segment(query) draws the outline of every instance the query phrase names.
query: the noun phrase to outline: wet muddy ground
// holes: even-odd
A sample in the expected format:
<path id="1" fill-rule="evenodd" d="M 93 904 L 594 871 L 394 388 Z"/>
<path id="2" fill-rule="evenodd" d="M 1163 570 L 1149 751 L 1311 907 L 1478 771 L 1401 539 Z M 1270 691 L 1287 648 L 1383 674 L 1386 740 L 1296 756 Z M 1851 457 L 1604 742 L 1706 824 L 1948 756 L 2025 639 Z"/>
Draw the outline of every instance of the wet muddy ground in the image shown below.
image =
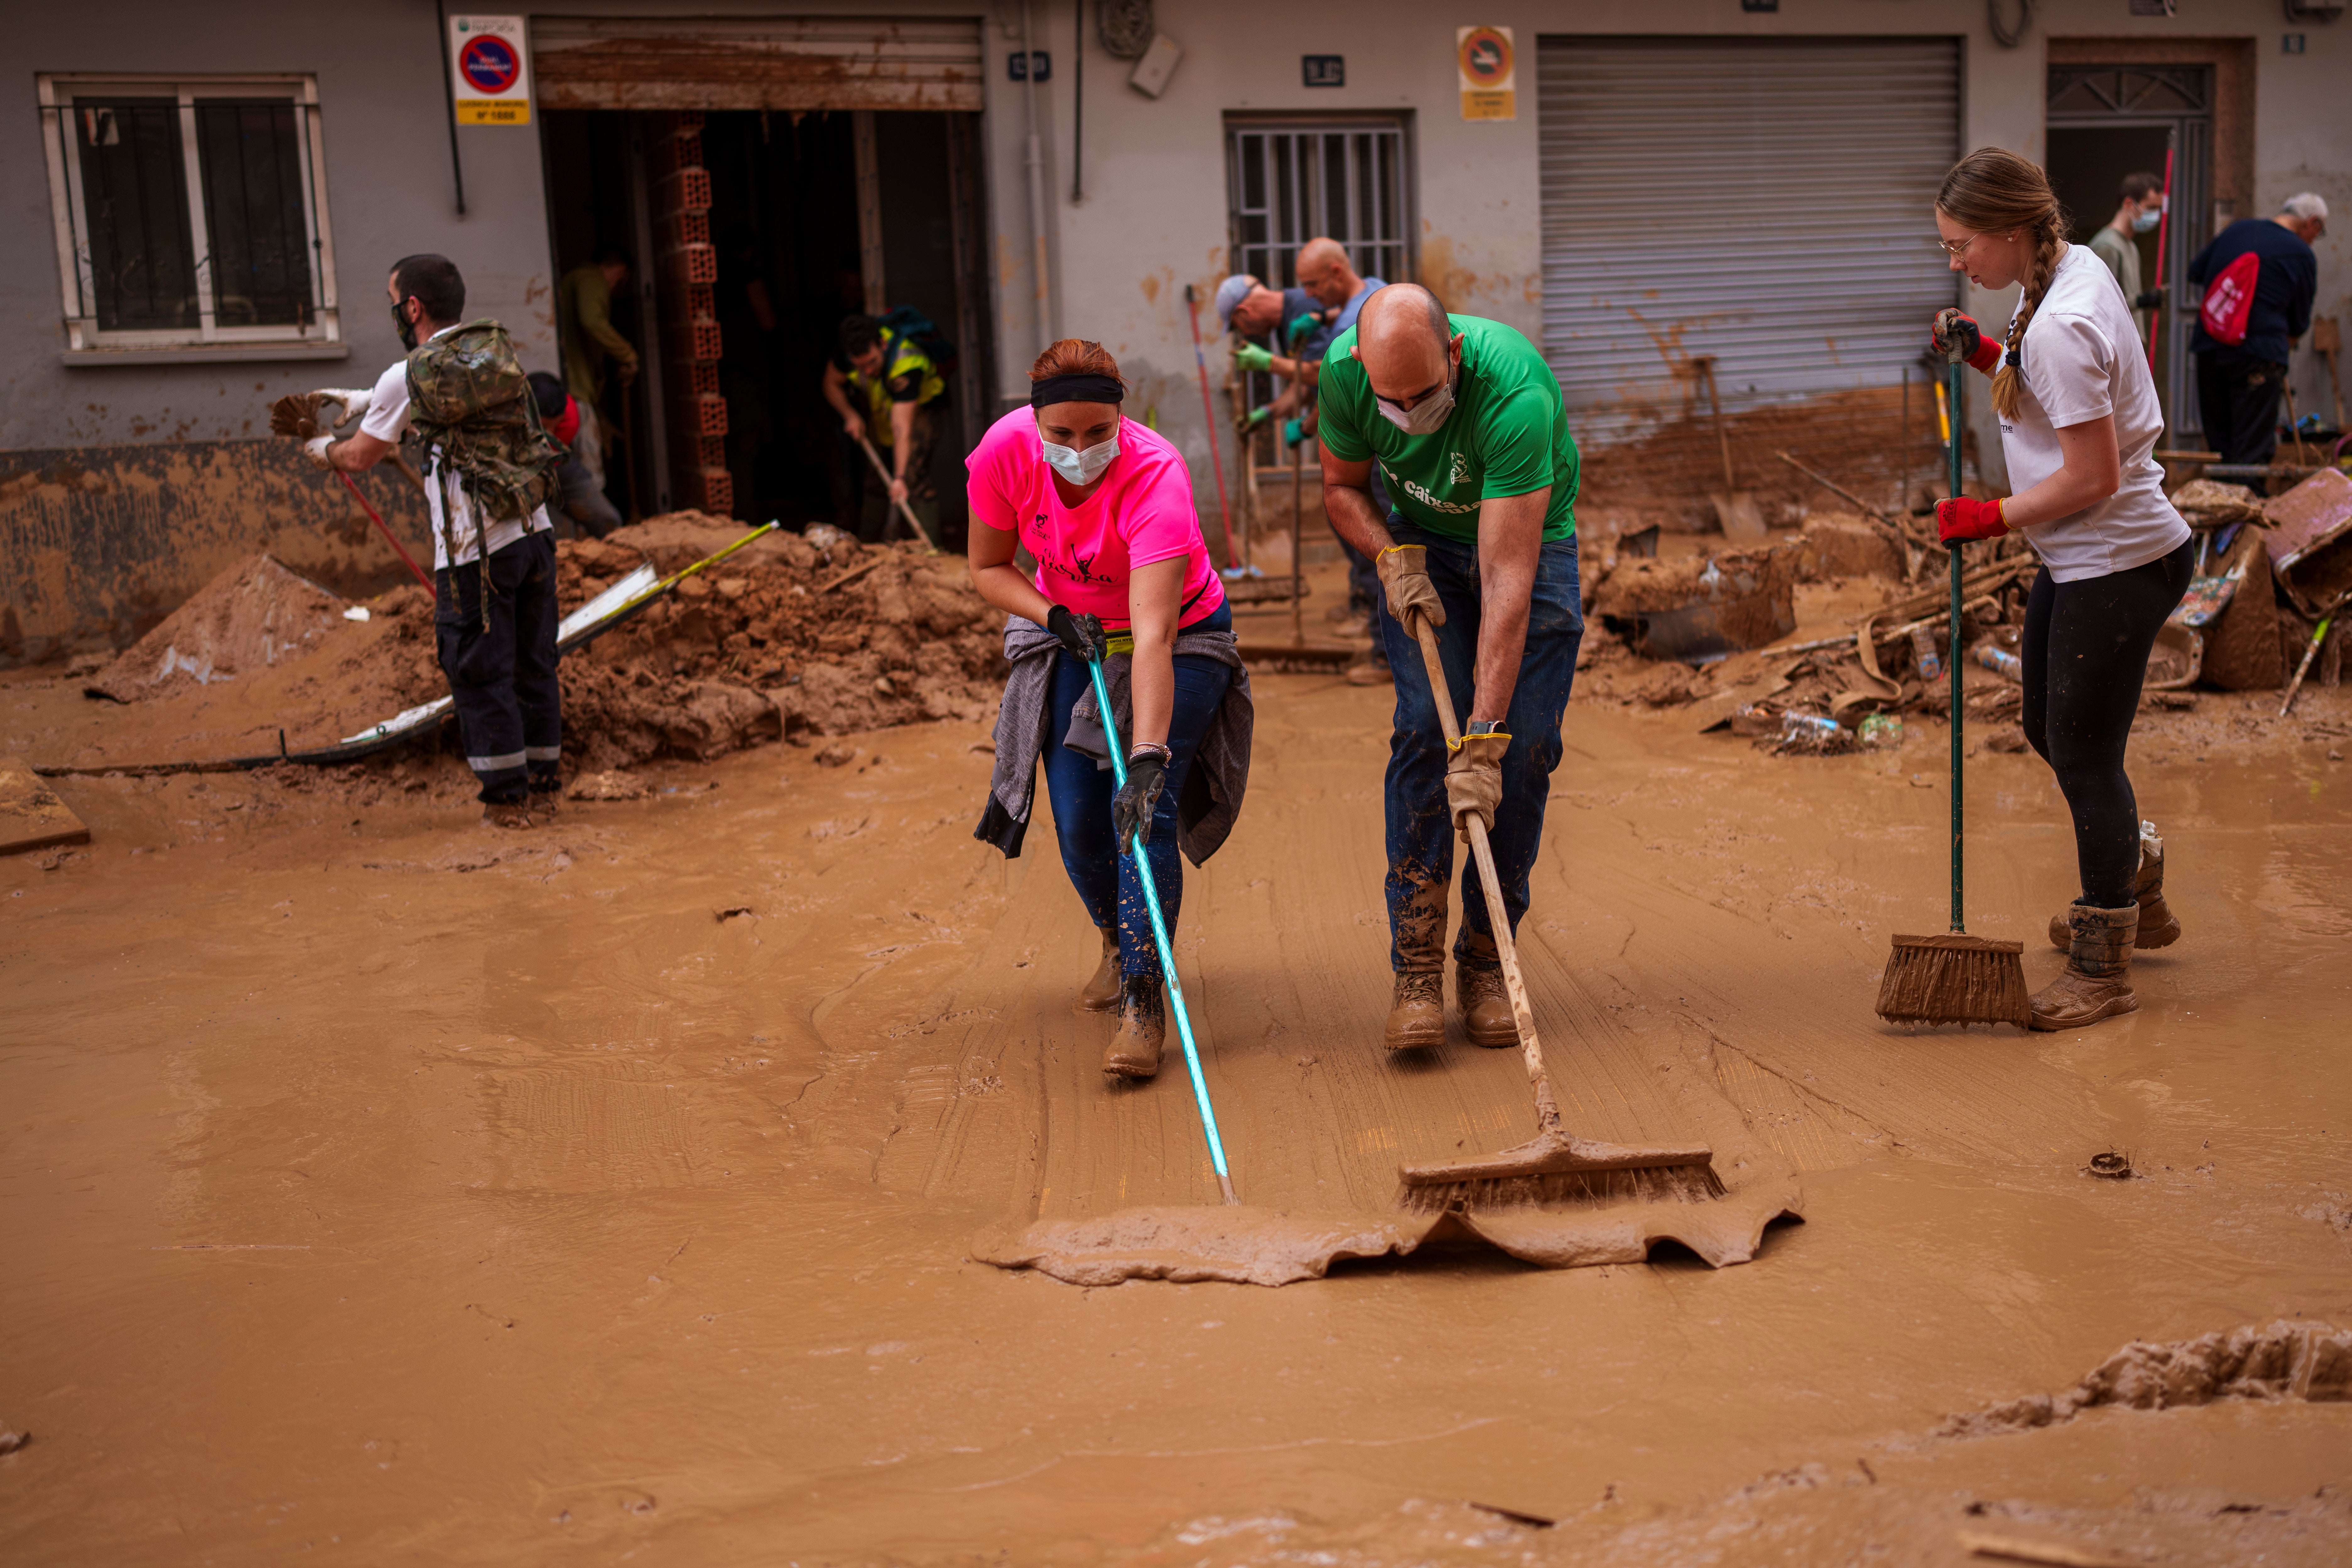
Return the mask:
<path id="1" fill-rule="evenodd" d="M 1 1427 L 31 1439 L 0 1459 L 0 1546 L 11 1563 L 1960 1563 L 2016 1547 L 2036 1562 L 2336 1563 L 2352 1555 L 2352 1409 L 2321 1371 L 2161 1411 L 2101 1405 L 2040 1429 L 1939 1436 L 1947 1417 L 2071 1388 L 2126 1344 L 2270 1323 L 2352 1325 L 2350 776 L 2324 738 L 2231 730 L 2239 698 L 2208 695 L 2195 736 L 2144 748 L 2141 807 L 2163 826 L 2184 942 L 2139 962 L 2140 1013 L 2070 1036 L 1890 1029 L 1869 1011 L 1892 930 L 1936 930 L 1944 907 L 1942 731 L 1924 726 L 1901 754 L 1777 760 L 1667 713 L 1574 705 L 1523 948 L 1563 1093 L 1599 1131 L 1686 1131 L 1791 1173 L 1805 1217 L 1768 1228 L 1756 1261 L 1718 1270 L 1671 1247 L 1646 1263 L 1545 1271 L 1486 1250 L 1421 1251 L 1282 1287 L 1146 1280 L 1091 1289 L 972 1258 L 1007 1227 L 1214 1199 L 1182 1072 L 1114 1093 L 1093 1068 L 1110 1025 L 1070 1010 L 1093 941 L 1041 824 L 1013 863 L 970 838 L 987 780 L 986 723 L 954 720 L 853 737 L 845 763 L 787 744 L 642 770 L 643 799 L 575 803 L 554 827 L 503 836 L 477 826 L 454 763 L 415 762 L 368 802 L 278 775 L 57 781 L 93 842 L 0 860 Z M 1377 1215 L 1396 1162 L 1515 1142 L 1527 1130 L 1513 1058 L 1455 1041 L 1427 1062 L 1385 1061 L 1380 790 L 1387 694 L 1311 675 L 1261 676 L 1257 767 L 1234 839 L 1189 886 L 1179 946 L 1239 1188 L 1252 1205 Z M 1970 929 L 2024 940 L 2032 984 L 2058 968 L 2039 931 L 2071 892 L 2072 850 L 2048 772 L 2030 754 L 1972 759 Z M 33 752 L 81 721 L 72 693 L 22 680 L 0 687 L 6 749 Z M 2320 689 L 2297 712 L 2340 732 L 2352 703 Z M 2129 1180 L 2087 1173 L 2110 1151 L 2128 1156 Z"/>

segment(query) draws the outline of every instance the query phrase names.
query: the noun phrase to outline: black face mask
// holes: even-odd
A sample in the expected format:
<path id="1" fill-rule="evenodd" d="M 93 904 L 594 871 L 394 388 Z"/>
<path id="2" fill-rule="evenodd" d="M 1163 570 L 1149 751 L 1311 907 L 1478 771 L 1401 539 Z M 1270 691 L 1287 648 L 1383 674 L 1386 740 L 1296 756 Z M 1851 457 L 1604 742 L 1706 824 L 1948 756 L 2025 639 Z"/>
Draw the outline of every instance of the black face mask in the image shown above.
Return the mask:
<path id="1" fill-rule="evenodd" d="M 391 311 L 399 339 L 404 349 L 412 351 L 417 347 L 415 329 L 404 311 L 405 300 L 393 302 Z"/>

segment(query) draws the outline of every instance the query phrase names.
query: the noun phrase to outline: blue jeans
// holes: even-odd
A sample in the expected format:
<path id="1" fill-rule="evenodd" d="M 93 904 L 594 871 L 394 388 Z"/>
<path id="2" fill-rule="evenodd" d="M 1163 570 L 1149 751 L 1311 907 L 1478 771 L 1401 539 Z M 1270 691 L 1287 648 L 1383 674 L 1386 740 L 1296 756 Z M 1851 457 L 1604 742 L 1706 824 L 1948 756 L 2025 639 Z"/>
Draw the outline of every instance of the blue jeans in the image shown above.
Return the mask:
<path id="1" fill-rule="evenodd" d="M 1389 865 L 1385 889 L 1391 931 L 1391 964 L 1398 973 L 1442 972 L 1448 890 L 1456 843 L 1444 785 L 1448 752 L 1417 641 L 1392 616 L 1379 618 L 1396 682 L 1394 728 L 1384 790 Z M 1562 755 L 1560 729 L 1583 630 L 1576 539 L 1572 537 L 1541 545 L 1519 673 L 1503 728 L 1513 737 L 1502 763 L 1502 794 L 1490 840 L 1514 936 L 1529 902 L 1528 877 L 1540 846 L 1549 780 Z M 1469 721 L 1481 607 L 1477 547 L 1429 534 L 1392 514 L 1388 526 L 1397 543 L 1424 545 L 1428 571 L 1448 618 L 1435 633 L 1458 726 Z M 1465 854 L 1462 876 L 1463 921 L 1454 948 L 1457 963 L 1491 968 L 1498 962 L 1476 866 Z"/>
<path id="2" fill-rule="evenodd" d="M 1112 771 L 1065 745 L 1072 707 L 1091 686 L 1087 663 L 1066 651 L 1057 652 L 1048 708 L 1049 730 L 1042 762 L 1065 868 L 1097 929 L 1118 925 L 1122 974 L 1159 980 L 1162 971 L 1134 858 L 1118 854 L 1111 808 L 1117 787 Z M 1177 927 L 1182 880 L 1177 840 L 1177 806 L 1197 750 L 1220 707 L 1234 672 L 1215 658 L 1181 655 L 1173 659 L 1174 690 L 1168 744 L 1171 754 L 1153 816 L 1147 851 L 1171 942 Z M 1185 630 L 1230 631 L 1232 613 L 1223 606 Z M 1131 749 L 1133 737 L 1122 728 L 1119 743 Z"/>

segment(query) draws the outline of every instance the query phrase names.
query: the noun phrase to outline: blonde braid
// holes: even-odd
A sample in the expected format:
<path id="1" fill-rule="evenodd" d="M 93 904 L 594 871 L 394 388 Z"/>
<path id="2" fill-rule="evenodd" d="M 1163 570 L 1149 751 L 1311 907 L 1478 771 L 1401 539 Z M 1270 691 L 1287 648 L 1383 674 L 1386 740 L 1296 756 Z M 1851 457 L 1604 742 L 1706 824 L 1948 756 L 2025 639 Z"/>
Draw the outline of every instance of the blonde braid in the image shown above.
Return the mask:
<path id="1" fill-rule="evenodd" d="M 2025 333 L 2053 280 L 2061 242 L 2059 226 L 2054 215 L 2034 225 L 2036 246 L 2020 308 L 2013 318 L 2005 343 L 2003 362 L 1991 382 L 1991 399 L 1996 411 L 2004 418 L 2015 418 L 2022 389 L 2021 350 Z"/>

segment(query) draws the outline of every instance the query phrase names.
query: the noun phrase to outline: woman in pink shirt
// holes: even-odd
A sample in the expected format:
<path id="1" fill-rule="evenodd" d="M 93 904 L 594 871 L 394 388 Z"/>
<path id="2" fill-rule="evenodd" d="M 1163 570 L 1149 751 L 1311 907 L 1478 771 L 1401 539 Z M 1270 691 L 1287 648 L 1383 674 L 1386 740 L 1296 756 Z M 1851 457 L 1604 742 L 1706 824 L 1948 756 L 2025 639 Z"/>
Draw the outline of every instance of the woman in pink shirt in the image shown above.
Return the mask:
<path id="1" fill-rule="evenodd" d="M 1102 937 L 1099 966 L 1079 996 L 1083 1008 L 1120 1011 L 1120 1025 L 1102 1065 L 1114 1078 L 1148 1079 L 1158 1070 L 1165 1020 L 1160 963 L 1129 845 L 1144 844 L 1172 934 L 1181 894 L 1179 808 L 1193 763 L 1241 672 L 1222 582 L 1209 561 L 1183 458 L 1164 437 L 1120 415 L 1125 388 L 1113 358 L 1097 343 L 1062 340 L 1032 366 L 1032 405 L 999 418 L 969 458 L 970 565 L 981 595 L 1009 614 L 1005 653 L 1013 668 L 999 725 L 998 778 L 981 835 L 1016 853 L 1034 774 L 1029 760 L 1041 756 L 1065 867 Z M 1105 656 L 1120 740 L 1128 747 L 1128 784 L 1115 789 L 1093 712 L 1088 655 Z M 1014 565 L 1016 547 L 1038 563 L 1033 579 Z M 1246 679 L 1243 678 L 1242 767 L 1246 768 Z"/>

